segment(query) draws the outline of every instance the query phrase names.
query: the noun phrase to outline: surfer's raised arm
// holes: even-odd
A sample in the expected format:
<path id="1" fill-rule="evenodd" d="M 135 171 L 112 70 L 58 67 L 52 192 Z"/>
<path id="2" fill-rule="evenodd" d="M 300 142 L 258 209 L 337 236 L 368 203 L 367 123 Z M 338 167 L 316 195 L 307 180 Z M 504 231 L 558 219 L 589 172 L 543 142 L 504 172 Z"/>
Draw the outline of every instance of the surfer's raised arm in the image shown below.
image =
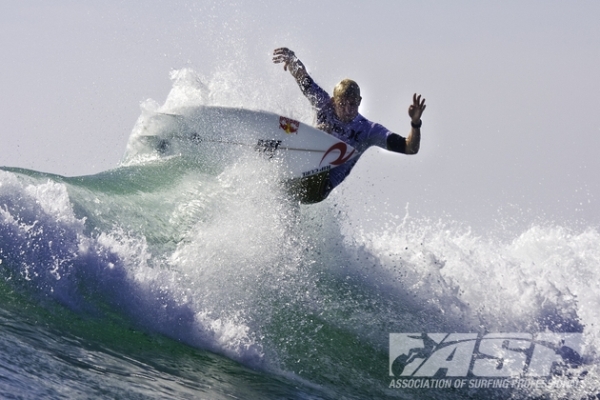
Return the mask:
<path id="1" fill-rule="evenodd" d="M 388 150 L 409 155 L 418 153 L 420 146 L 421 134 L 420 129 L 422 124 L 421 117 L 426 107 L 425 103 L 425 99 L 415 93 L 413 96 L 413 103 L 409 106 L 408 111 L 409 116 L 411 119 L 411 129 L 407 138 L 405 138 L 395 133 L 392 133 L 387 136 L 386 145 Z"/>
<path id="2" fill-rule="evenodd" d="M 285 47 L 274 49 L 273 58 L 273 62 L 277 64 L 282 62 L 284 65 L 284 70 L 289 70 L 293 77 L 300 83 L 304 79 L 308 77 L 308 74 L 304 65 L 297 57 L 293 51 Z"/>
<path id="3" fill-rule="evenodd" d="M 408 113 L 411 118 L 411 130 L 408 137 L 406 139 L 406 154 L 415 154 L 419 151 L 420 145 L 420 141 L 421 137 L 420 130 L 422 124 L 421 117 L 426 107 L 425 102 L 425 98 L 421 99 L 421 95 L 417 95 L 416 92 L 413 96 L 413 104 L 409 106 Z"/>

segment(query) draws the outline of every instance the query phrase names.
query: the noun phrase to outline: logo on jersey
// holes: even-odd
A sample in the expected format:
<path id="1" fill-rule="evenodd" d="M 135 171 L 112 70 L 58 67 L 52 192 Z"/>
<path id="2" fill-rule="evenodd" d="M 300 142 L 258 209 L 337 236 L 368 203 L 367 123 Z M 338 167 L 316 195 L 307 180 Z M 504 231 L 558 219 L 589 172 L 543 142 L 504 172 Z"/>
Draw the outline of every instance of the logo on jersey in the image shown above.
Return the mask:
<path id="1" fill-rule="evenodd" d="M 334 151 L 338 151 L 339 153 L 338 157 L 333 161 L 329 162 L 330 165 L 337 166 L 341 165 L 350 159 L 356 150 L 354 148 L 349 154 L 345 154 L 348 152 L 348 147 L 346 143 L 342 142 L 338 142 L 329 148 L 325 153 L 321 160 L 320 165 L 321 165 L 327 156 Z"/>
<path id="2" fill-rule="evenodd" d="M 288 134 L 297 133 L 297 132 L 299 128 L 300 122 L 292 119 L 281 116 L 280 115 L 279 122 L 279 128 L 283 130 Z"/>

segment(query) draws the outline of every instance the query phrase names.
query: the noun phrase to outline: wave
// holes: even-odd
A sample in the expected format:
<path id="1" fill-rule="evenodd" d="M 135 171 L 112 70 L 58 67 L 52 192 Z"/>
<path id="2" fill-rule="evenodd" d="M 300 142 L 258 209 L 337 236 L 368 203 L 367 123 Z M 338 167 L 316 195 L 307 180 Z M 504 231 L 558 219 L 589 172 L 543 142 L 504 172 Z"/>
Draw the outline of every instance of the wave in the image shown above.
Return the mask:
<path id="1" fill-rule="evenodd" d="M 57 303 L 81 315 L 126 324 L 228 357 L 249 366 L 284 375 L 341 393 L 377 393 L 388 395 L 389 333 L 402 332 L 582 332 L 585 344 L 585 394 L 600 390 L 595 356 L 600 340 L 597 281 L 600 260 L 599 233 L 594 227 L 576 231 L 556 225 L 535 225 L 511 238 L 481 237 L 457 222 L 389 216 L 388 223 L 367 231 L 345 215 L 344 197 L 335 193 L 325 202 L 308 207 L 289 199 L 277 179 L 277 166 L 249 155 L 218 169 L 185 157 L 136 150 L 136 142 L 155 109 L 144 111 L 134 129 L 124 164 L 115 169 L 91 176 L 67 177 L 14 168 L 0 168 L 0 256 L 3 284 L 45 307 Z M 180 80 L 160 112 L 178 102 L 181 91 L 195 91 Z M 564 393 L 559 390 L 541 394 L 558 398 Z M 572 373 L 580 375 L 582 366 L 575 366 Z"/>

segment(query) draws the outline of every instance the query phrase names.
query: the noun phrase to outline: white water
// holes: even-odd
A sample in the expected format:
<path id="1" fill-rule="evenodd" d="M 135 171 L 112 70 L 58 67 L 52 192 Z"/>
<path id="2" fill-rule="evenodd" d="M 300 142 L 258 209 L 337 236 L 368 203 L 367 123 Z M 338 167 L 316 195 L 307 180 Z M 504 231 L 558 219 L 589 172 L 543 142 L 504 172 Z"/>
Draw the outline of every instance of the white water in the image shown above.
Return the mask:
<path id="1" fill-rule="evenodd" d="M 2 263 L 9 271 L 6 279 L 18 281 L 42 300 L 51 298 L 80 313 L 100 313 L 105 305 L 140 327 L 224 355 L 242 363 L 322 385 L 332 385 L 323 376 L 355 376 L 358 392 L 371 385 L 387 387 L 386 359 L 379 357 L 381 376 L 361 369 L 364 353 L 341 358 L 335 350 L 348 337 L 356 337 L 360 351 L 386 353 L 388 333 L 416 331 L 437 332 L 510 332 L 583 331 L 588 375 L 580 394 L 600 391 L 596 356 L 600 342 L 599 284 L 600 280 L 600 235 L 594 227 L 574 229 L 550 223 L 533 225 L 515 234 L 501 233 L 474 234 L 469 226 L 456 222 L 413 217 L 381 216 L 385 224 L 362 226 L 359 220 L 348 217 L 349 200 L 338 190 L 323 204 L 299 207 L 290 202 L 271 178 L 276 167 L 254 159 L 243 160 L 215 176 L 188 166 L 171 175 L 172 161 L 157 157 L 131 162 L 113 174 L 81 181 L 42 177 L 34 178 L 0 170 L 0 217 L 2 240 Z M 133 139 L 143 128 L 145 113 L 209 101 L 216 105 L 220 100 L 209 96 L 191 71 L 174 72 L 175 86 L 163 107 L 148 101 L 132 135 Z M 127 189 L 129 175 L 149 183 L 134 190 Z M 541 394 L 556 399 L 566 396 L 562 390 Z"/>

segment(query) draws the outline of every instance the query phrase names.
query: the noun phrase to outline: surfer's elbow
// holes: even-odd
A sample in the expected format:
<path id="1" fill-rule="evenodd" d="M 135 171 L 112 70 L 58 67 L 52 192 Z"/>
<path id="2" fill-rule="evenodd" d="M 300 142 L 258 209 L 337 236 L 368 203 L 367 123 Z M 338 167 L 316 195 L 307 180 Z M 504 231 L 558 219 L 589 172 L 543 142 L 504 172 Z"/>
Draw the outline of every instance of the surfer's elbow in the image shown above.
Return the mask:
<path id="1" fill-rule="evenodd" d="M 414 147 L 416 146 L 410 147 L 412 146 L 407 146 L 406 149 L 406 153 L 404 154 L 410 155 L 414 155 L 418 153 L 419 151 L 419 146 Z"/>
<path id="2" fill-rule="evenodd" d="M 395 134 L 392 134 L 388 136 L 386 144 L 387 150 L 398 153 L 407 154 L 417 154 L 419 150 L 420 146 L 420 137 L 416 137 L 412 136 L 407 139 L 399 135 Z"/>

